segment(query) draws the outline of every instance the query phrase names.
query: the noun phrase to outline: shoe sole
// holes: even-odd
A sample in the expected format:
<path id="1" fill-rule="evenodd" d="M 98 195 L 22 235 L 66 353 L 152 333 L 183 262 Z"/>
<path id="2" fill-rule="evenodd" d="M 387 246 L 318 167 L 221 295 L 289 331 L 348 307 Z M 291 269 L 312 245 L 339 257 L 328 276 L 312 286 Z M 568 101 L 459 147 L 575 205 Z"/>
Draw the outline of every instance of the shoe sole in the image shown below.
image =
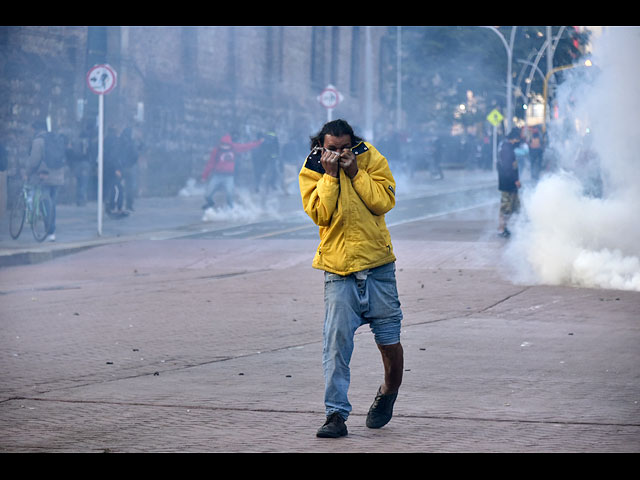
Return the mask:
<path id="1" fill-rule="evenodd" d="M 319 438 L 339 438 L 345 436 L 347 436 L 348 432 L 344 431 L 345 432 L 335 433 L 337 434 L 331 433 L 321 432 L 317 432 L 316 436 Z"/>
<path id="2" fill-rule="evenodd" d="M 391 418 L 390 416 L 389 419 L 388 419 L 382 423 L 376 423 L 370 422 L 367 418 L 366 426 L 369 428 L 373 429 L 377 429 L 381 428 L 390 422 Z"/>

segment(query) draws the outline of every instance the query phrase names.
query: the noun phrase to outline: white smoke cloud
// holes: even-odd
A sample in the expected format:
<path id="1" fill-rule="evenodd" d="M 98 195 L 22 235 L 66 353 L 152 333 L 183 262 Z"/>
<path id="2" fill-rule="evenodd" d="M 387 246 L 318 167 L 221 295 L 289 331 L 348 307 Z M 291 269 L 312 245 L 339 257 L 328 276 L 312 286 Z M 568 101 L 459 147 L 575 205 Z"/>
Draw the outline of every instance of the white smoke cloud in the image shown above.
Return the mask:
<path id="1" fill-rule="evenodd" d="M 534 187 L 522 192 L 523 213 L 513 229 L 514 235 L 504 254 L 516 282 L 564 285 L 640 291 L 640 135 L 637 130 L 640 117 L 640 65 L 636 60 L 640 45 L 640 27 L 609 27 L 594 43 L 592 60 L 598 71 L 591 82 L 586 83 L 576 69 L 566 71 L 572 75 L 558 87 L 557 96 L 561 112 L 571 112 L 570 121 L 556 122 L 549 128 L 550 145 L 547 151 L 557 159 L 559 170 L 545 177 Z M 593 196 L 592 174 L 579 153 L 587 141 L 591 145 L 595 161 L 599 163 L 602 182 L 602 196 Z"/>

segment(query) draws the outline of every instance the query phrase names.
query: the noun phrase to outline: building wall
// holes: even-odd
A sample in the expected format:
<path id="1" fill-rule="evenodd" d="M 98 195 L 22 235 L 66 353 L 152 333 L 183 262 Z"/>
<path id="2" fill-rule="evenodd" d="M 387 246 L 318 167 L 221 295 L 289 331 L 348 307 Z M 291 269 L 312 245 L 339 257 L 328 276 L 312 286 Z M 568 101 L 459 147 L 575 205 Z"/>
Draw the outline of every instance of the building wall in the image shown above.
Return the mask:
<path id="1" fill-rule="evenodd" d="M 370 77 L 366 76 L 365 50 L 366 27 L 314 27 L 308 26 L 222 27 L 103 27 L 66 27 L 0 27 L 0 139 L 8 149 L 11 168 L 28 153 L 31 135 L 29 125 L 36 119 L 49 116 L 54 130 L 77 136 L 83 123 L 97 116 L 97 96 L 86 87 L 86 73 L 94 63 L 109 63 L 118 73 L 118 86 L 105 97 L 105 126 L 119 130 L 130 125 L 144 146 L 140 160 L 140 194 L 145 195 L 173 195 L 191 178 L 198 178 L 211 150 L 222 135 L 230 131 L 237 141 L 253 140 L 269 129 L 276 129 L 282 144 L 293 141 L 305 144 L 327 119 L 327 112 L 318 102 L 317 97 L 325 86 L 331 82 L 342 94 L 345 100 L 332 112 L 332 118 L 345 118 L 361 132 L 371 123 L 366 116 L 375 117 L 383 111 L 376 95 L 365 95 L 368 86 L 376 87 L 379 45 L 388 30 L 384 27 L 370 27 L 371 51 Z M 104 31 L 106 51 L 96 51 L 94 39 Z M 69 174 L 69 192 L 74 188 Z M 62 193 L 63 200 L 73 195 Z M 374 104 L 365 103 L 370 97 Z"/>

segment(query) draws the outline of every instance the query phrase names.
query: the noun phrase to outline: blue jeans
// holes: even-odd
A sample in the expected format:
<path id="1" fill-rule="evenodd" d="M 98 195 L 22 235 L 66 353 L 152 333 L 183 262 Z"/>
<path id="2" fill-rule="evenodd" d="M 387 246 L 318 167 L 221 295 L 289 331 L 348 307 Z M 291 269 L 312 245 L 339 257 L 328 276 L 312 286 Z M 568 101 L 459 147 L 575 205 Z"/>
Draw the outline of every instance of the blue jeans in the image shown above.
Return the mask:
<path id="1" fill-rule="evenodd" d="M 350 382 L 350 362 L 354 346 L 354 334 L 360 326 L 368 323 L 378 345 L 390 345 L 399 343 L 402 314 L 398 297 L 395 274 L 395 263 L 390 263 L 370 270 L 366 279 L 359 279 L 353 274 L 346 276 L 325 272 L 324 294 L 325 310 L 323 357 L 323 368 L 325 379 L 325 407 L 327 416 L 337 411 L 346 421 L 351 411 L 351 405 L 348 400 L 347 394 Z"/>
<path id="2" fill-rule="evenodd" d="M 213 196 L 219 189 L 223 189 L 225 192 L 226 201 L 229 207 L 233 207 L 234 203 L 233 199 L 234 191 L 234 178 L 233 174 L 216 174 L 214 171 L 206 189 L 205 198 L 208 204 L 213 205 Z"/>
<path id="3" fill-rule="evenodd" d="M 49 218 L 50 223 L 49 228 L 47 235 L 55 234 L 56 230 L 56 210 L 57 200 L 58 186 L 46 185 L 42 185 L 42 192 L 49 194 L 51 201 L 51 210 Z"/>

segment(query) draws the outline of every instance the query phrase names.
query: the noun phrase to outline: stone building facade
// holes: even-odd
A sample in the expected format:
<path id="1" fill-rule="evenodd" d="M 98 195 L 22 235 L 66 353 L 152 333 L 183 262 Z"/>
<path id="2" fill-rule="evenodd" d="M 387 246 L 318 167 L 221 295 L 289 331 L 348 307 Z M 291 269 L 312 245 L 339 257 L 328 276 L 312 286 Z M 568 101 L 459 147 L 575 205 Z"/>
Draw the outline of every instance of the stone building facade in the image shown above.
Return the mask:
<path id="1" fill-rule="evenodd" d="M 331 113 L 332 118 L 345 118 L 363 135 L 369 139 L 392 119 L 380 96 L 381 46 L 388 41 L 389 29 L 385 27 L 307 26 L 285 26 L 245 27 L 241 26 L 163 27 L 0 26 L 0 140 L 8 151 L 10 177 L 21 158 L 27 155 L 32 133 L 29 127 L 34 120 L 47 118 L 52 130 L 63 132 L 72 137 L 79 134 L 83 123 L 97 120 L 98 96 L 87 87 L 86 74 L 93 65 L 107 63 L 117 72 L 117 88 L 104 96 L 105 129 L 131 127 L 143 146 L 139 162 L 140 195 L 175 195 L 189 178 L 198 178 L 211 150 L 223 134 L 230 132 L 236 141 L 249 141 L 259 137 L 267 130 L 276 130 L 281 144 L 297 147 L 282 150 L 283 160 L 301 164 L 309 139 L 328 118 L 328 111 L 319 104 L 318 95 L 330 83 L 342 94 L 342 101 Z M 244 166 L 239 173 L 251 175 Z M 62 200 L 71 196 L 62 193 Z"/>

